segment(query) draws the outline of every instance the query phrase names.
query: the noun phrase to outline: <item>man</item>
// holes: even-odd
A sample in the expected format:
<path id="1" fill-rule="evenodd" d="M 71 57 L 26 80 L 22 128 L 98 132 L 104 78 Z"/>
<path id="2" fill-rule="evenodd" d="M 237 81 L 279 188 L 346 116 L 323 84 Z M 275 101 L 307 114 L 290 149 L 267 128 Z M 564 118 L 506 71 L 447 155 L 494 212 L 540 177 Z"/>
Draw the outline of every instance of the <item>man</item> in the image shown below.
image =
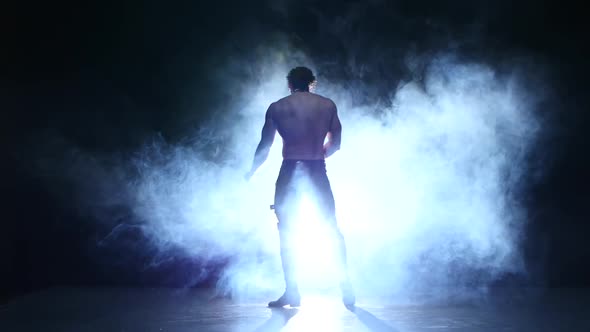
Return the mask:
<path id="1" fill-rule="evenodd" d="M 278 299 L 269 303 L 269 307 L 300 306 L 300 296 L 294 274 L 294 249 L 291 244 L 290 231 L 294 225 L 294 212 L 291 208 L 295 205 L 293 191 L 299 179 L 304 178 L 311 184 L 321 217 L 330 227 L 336 239 L 336 250 L 342 275 L 340 282 L 344 303 L 347 307 L 354 306 L 355 299 L 346 268 L 346 251 L 343 237 L 337 226 L 335 214 L 335 204 L 330 184 L 326 173 L 325 159 L 340 149 L 341 135 L 341 124 L 338 117 L 336 106 L 332 100 L 310 92 L 310 88 L 316 81 L 312 71 L 305 67 L 296 67 L 289 72 L 287 79 L 291 95 L 272 103 L 267 110 L 260 142 L 256 150 L 252 167 L 246 175 L 248 180 L 267 158 L 277 130 L 283 140 L 283 161 L 276 184 L 275 199 L 275 212 L 279 221 L 278 226 L 280 239 L 281 257 L 286 286 L 285 293 Z M 326 136 L 329 140 L 324 144 Z"/>

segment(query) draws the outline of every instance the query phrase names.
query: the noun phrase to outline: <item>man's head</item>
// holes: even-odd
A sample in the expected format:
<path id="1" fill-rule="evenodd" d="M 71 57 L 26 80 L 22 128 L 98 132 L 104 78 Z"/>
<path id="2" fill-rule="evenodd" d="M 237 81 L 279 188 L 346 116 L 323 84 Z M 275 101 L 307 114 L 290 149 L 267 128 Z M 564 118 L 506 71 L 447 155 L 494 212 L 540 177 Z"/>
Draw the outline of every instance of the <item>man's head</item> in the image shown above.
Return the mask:
<path id="1" fill-rule="evenodd" d="M 288 73 L 287 77 L 289 88 L 293 91 L 309 91 L 312 86 L 315 85 L 316 79 L 312 72 L 309 68 L 305 67 L 295 67 Z"/>

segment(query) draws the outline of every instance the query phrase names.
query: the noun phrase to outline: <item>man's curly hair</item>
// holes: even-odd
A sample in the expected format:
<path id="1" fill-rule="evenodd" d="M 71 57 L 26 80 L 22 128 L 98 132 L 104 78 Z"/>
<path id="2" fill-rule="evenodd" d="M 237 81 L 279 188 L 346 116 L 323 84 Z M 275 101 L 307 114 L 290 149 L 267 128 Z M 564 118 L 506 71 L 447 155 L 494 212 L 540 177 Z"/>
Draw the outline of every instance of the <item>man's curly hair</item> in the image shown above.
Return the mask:
<path id="1" fill-rule="evenodd" d="M 287 77 L 288 82 L 294 90 L 309 91 L 310 87 L 316 84 L 316 78 L 313 73 L 308 67 L 294 67 L 288 74 Z"/>

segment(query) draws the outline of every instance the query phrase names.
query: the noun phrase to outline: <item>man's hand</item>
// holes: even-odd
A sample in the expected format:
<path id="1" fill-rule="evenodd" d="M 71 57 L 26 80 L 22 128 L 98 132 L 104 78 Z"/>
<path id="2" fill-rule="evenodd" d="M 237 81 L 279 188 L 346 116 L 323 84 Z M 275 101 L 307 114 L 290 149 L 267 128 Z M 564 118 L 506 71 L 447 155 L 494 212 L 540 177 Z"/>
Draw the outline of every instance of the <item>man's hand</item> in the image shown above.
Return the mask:
<path id="1" fill-rule="evenodd" d="M 327 158 L 334 154 L 335 152 L 339 150 L 339 146 L 335 144 L 333 140 L 329 140 L 324 146 L 323 148 L 324 158 Z"/>

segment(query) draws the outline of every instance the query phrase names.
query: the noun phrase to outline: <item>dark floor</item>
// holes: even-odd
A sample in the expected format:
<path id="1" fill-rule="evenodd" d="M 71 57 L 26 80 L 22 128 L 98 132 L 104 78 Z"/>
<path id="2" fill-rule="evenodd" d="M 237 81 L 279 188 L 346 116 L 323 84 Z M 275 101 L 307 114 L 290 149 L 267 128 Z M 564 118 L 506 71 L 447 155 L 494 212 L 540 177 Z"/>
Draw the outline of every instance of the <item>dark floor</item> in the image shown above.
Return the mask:
<path id="1" fill-rule="evenodd" d="M 0 331 L 201 331 L 205 332 L 214 331 L 301 331 L 305 332 L 360 331 L 472 331 L 539 331 L 590 332 L 590 289 L 562 289 L 530 292 L 514 291 L 505 291 L 500 295 L 489 296 L 485 301 L 449 305 L 433 304 L 415 305 L 389 304 L 382 300 L 359 299 L 356 311 L 348 311 L 336 298 L 312 296 L 305 297 L 301 307 L 297 309 L 269 310 L 263 301 L 235 301 L 213 297 L 212 292 L 203 290 L 66 288 L 54 288 L 15 298 L 0 306 Z"/>

